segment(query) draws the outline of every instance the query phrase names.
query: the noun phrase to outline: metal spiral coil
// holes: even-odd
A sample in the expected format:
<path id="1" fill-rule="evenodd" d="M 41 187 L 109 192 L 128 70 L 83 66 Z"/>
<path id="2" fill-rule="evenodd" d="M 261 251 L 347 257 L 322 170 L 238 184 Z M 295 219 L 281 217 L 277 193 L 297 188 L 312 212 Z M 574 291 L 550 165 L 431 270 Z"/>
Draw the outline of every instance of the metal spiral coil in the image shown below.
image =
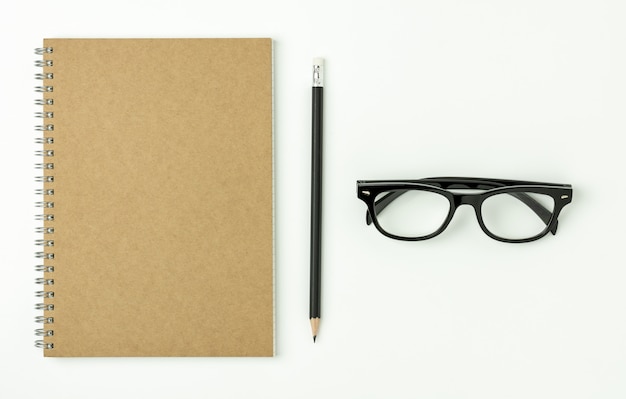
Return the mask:
<path id="1" fill-rule="evenodd" d="M 37 163 L 36 165 L 35 163 L 35 168 L 38 169 L 54 169 L 54 163 Z"/>
<path id="2" fill-rule="evenodd" d="M 43 118 L 53 118 L 53 112 L 37 112 L 35 115 L 36 117 Z"/>
<path id="3" fill-rule="evenodd" d="M 54 150 L 48 147 L 54 144 L 54 138 L 49 136 L 54 130 L 53 118 L 55 113 L 49 109 L 45 109 L 41 112 L 36 112 L 35 117 L 42 120 L 44 124 L 35 126 L 35 131 L 41 132 L 43 136 L 35 138 L 35 143 L 46 147 L 35 152 L 35 157 L 44 158 L 43 162 L 34 164 L 36 169 L 41 169 L 44 175 L 35 177 L 36 182 L 41 183 L 43 187 L 35 190 L 35 195 L 44 199 L 35 203 L 36 207 L 43 209 L 43 213 L 36 215 L 35 219 L 45 224 L 37 227 L 35 232 L 46 238 L 35 240 L 35 245 L 41 247 L 40 251 L 35 252 L 35 258 L 43 260 L 45 264 L 36 265 L 34 270 L 42 276 L 35 279 L 35 283 L 42 286 L 44 290 L 35 292 L 35 296 L 45 301 L 35 304 L 35 309 L 45 313 L 35 318 L 35 322 L 43 324 L 49 328 L 39 328 L 35 330 L 35 335 L 44 339 L 35 340 L 35 347 L 49 351 L 54 348 L 54 343 L 48 340 L 54 335 L 54 330 L 48 326 L 54 324 L 54 319 L 50 312 L 54 311 L 54 304 L 50 302 L 54 297 L 54 291 L 50 290 L 54 283 L 54 266 L 50 264 L 54 261 L 54 239 L 53 241 L 54 227 L 48 225 L 54 221 L 54 214 L 48 212 L 54 211 L 54 202 L 49 199 L 54 193 L 54 189 L 49 185 L 54 182 L 54 176 L 47 175 L 55 168 L 52 159 L 54 155 Z M 35 92 L 42 93 L 42 98 L 36 99 L 34 104 L 44 107 L 50 107 L 54 106 L 54 100 L 48 97 L 55 90 L 51 82 L 54 78 L 54 74 L 48 70 L 35 74 L 35 80 L 42 82 L 35 88 Z M 48 59 L 35 60 L 35 68 L 49 68 L 53 66 L 53 61 Z M 35 48 L 35 54 L 46 57 L 53 53 L 53 47 Z"/>
<path id="4" fill-rule="evenodd" d="M 35 105 L 39 105 L 41 106 L 48 105 L 52 105 L 54 104 L 54 100 L 50 98 L 45 98 L 47 99 L 36 99 L 35 101 Z"/>
<path id="5" fill-rule="evenodd" d="M 35 179 L 36 182 L 45 183 L 50 183 L 54 182 L 54 177 L 52 176 L 37 176 Z"/>
<path id="6" fill-rule="evenodd" d="M 35 74 L 35 78 L 39 80 L 52 79 L 53 79 L 53 74 L 51 73 L 37 73 L 39 74 Z"/>
<path id="7" fill-rule="evenodd" d="M 54 331 L 50 330 L 40 329 L 36 329 L 35 331 L 35 335 L 40 336 L 50 336 L 54 335 Z"/>
<path id="8" fill-rule="evenodd" d="M 54 267 L 52 266 L 41 265 L 37 265 L 36 267 L 35 265 L 35 271 L 38 272 L 54 272 Z"/>
<path id="9" fill-rule="evenodd" d="M 39 137 L 35 139 L 35 143 L 38 144 L 54 144 L 54 138 L 50 137 Z"/>
<path id="10" fill-rule="evenodd" d="M 53 131 L 54 129 L 54 125 L 52 124 L 48 124 L 46 125 L 39 125 L 35 127 L 35 130 L 38 131 Z"/>
<path id="11" fill-rule="evenodd" d="M 35 191 L 35 195 L 39 196 L 44 195 L 53 196 L 54 194 L 54 190 L 52 189 L 36 189 Z"/>
<path id="12" fill-rule="evenodd" d="M 36 48 L 35 50 L 35 54 L 39 55 L 43 55 L 47 53 L 49 54 L 53 53 L 53 48 L 51 47 L 45 47 L 43 48 Z"/>

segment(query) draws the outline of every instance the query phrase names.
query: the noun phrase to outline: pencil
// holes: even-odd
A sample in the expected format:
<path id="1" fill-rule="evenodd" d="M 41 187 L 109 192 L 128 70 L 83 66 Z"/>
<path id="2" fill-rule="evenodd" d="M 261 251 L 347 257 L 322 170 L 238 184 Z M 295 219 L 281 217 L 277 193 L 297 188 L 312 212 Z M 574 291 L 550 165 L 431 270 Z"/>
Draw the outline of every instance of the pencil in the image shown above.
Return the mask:
<path id="1" fill-rule="evenodd" d="M 323 111 L 324 59 L 316 58 L 313 63 L 312 111 L 312 147 L 311 188 L 311 243 L 310 266 L 310 320 L 312 331 L 314 343 L 318 335 L 321 315 L 321 250 L 322 238 L 321 234 L 322 228 L 322 166 L 323 132 Z"/>

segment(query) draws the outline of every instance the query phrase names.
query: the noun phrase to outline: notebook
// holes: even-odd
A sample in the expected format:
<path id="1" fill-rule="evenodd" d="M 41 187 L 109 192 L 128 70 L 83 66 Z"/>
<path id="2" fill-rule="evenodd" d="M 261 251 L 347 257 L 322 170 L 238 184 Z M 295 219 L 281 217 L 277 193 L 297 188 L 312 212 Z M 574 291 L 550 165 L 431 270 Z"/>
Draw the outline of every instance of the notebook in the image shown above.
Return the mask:
<path id="1" fill-rule="evenodd" d="M 274 352 L 273 153 L 272 43 L 271 39 L 46 39 L 38 61 L 42 110 L 39 143 L 43 144 L 40 170 L 42 222 L 37 283 L 43 284 L 37 306 L 42 312 L 36 345 L 49 357 L 170 356 L 272 356 Z"/>

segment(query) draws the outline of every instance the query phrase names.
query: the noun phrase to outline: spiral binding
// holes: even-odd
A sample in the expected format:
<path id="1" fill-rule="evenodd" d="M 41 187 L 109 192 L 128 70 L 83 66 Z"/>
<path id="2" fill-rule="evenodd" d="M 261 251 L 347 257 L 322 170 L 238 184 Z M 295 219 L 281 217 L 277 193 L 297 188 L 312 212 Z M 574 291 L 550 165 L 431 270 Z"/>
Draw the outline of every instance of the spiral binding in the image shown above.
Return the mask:
<path id="1" fill-rule="evenodd" d="M 41 251 L 34 252 L 37 259 L 43 259 L 46 264 L 35 265 L 35 272 L 43 273 L 43 277 L 36 278 L 35 283 L 42 286 L 44 290 L 35 292 L 35 296 L 49 301 L 37 303 L 34 308 L 45 313 L 35 318 L 35 322 L 41 324 L 45 327 L 34 330 L 36 336 L 50 339 L 55 334 L 51 326 L 54 322 L 54 318 L 50 314 L 54 309 L 54 304 L 49 302 L 54 296 L 54 291 L 50 290 L 54 283 L 51 273 L 54 273 L 54 266 L 47 263 L 54 261 L 54 254 L 52 250 L 54 246 L 54 241 L 51 237 L 54 233 L 54 228 L 50 226 L 40 226 L 36 228 L 36 234 L 42 234 L 44 238 L 35 240 L 35 245 L 43 247 Z M 54 194 L 54 189 L 48 186 L 54 182 L 54 176 L 46 175 L 45 171 L 54 170 L 54 164 L 51 160 L 54 155 L 54 150 L 48 149 L 35 151 L 35 156 L 43 158 L 44 162 L 35 164 L 35 169 L 42 169 L 44 175 L 36 177 L 36 182 L 44 184 L 44 188 L 38 189 L 34 192 L 38 196 L 42 196 L 45 200 L 36 202 L 35 206 L 43 209 L 43 213 L 36 215 L 36 220 L 45 222 L 54 222 L 54 214 L 50 213 L 54 206 L 54 201 L 49 200 Z M 54 113 L 45 109 L 43 112 L 36 112 L 34 116 L 44 121 L 42 125 L 35 126 L 35 130 L 42 133 L 44 137 L 37 137 L 34 143 L 44 145 L 54 145 L 54 137 L 45 136 L 54 130 L 54 124 L 50 122 L 54 117 Z M 49 82 L 55 78 L 53 73 L 47 71 L 35 74 L 35 79 L 42 81 L 42 85 L 35 87 L 35 92 L 43 94 L 44 98 L 36 99 L 35 104 L 41 106 L 53 106 L 54 100 L 44 97 L 55 90 Z M 54 348 L 54 343 L 41 339 L 35 341 L 35 347 L 49 351 Z M 42 56 L 53 54 L 53 47 L 35 48 L 35 54 Z M 53 60 L 43 59 L 35 61 L 35 66 L 41 68 L 53 66 Z"/>

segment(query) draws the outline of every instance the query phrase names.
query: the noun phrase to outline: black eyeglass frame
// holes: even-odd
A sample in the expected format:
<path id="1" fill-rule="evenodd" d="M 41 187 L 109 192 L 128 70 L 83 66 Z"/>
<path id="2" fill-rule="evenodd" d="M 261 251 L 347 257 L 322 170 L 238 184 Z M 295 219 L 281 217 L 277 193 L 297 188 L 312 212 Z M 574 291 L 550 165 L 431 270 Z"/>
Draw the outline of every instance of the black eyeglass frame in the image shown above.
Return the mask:
<path id="1" fill-rule="evenodd" d="M 452 219 L 457 208 L 462 205 L 469 205 L 474 208 L 480 228 L 490 237 L 501 242 L 514 243 L 522 243 L 534 241 L 544 236 L 549 232 L 556 234 L 558 223 L 558 217 L 563 207 L 571 202 L 573 193 L 572 185 L 528 181 L 465 177 L 438 177 L 413 180 L 357 180 L 357 197 L 367 204 L 366 220 L 367 226 L 373 222 L 379 232 L 388 237 L 399 240 L 408 241 L 419 241 L 432 238 L 442 233 L 447 227 Z M 396 198 L 409 190 L 421 190 L 437 193 L 448 199 L 450 206 L 447 216 L 442 225 L 434 232 L 428 235 L 413 237 L 398 236 L 387 232 L 379 223 L 376 216 Z M 481 208 L 484 201 L 491 196 L 505 193 L 511 194 L 531 208 L 542 220 L 546 225 L 545 229 L 531 237 L 519 239 L 511 239 L 498 236 L 490 232 L 483 221 Z M 548 195 L 554 199 L 554 208 L 551 212 L 526 193 L 535 193 Z M 449 190 L 477 189 L 486 191 L 479 193 L 457 193 Z M 377 195 L 385 192 L 389 193 L 376 202 Z"/>

